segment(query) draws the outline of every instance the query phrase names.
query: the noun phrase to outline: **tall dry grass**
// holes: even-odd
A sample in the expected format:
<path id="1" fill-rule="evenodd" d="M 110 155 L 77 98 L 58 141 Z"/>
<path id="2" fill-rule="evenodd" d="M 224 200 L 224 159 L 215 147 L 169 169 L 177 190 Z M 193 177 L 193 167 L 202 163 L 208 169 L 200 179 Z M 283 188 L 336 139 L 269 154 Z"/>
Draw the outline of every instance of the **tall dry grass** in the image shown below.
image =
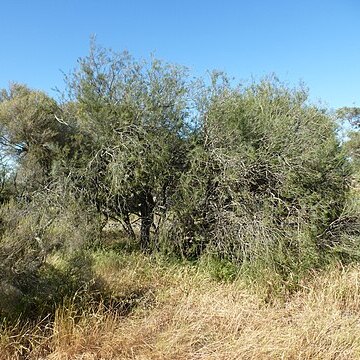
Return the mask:
<path id="1" fill-rule="evenodd" d="M 166 265 L 143 255 L 120 256 L 111 253 L 96 255 L 96 271 L 108 284 L 118 302 L 127 301 L 129 312 L 116 311 L 116 306 L 100 302 L 80 311 L 69 301 L 57 309 L 54 319 L 33 324 L 2 326 L 0 341 L 0 359 L 7 359 L 182 359 L 360 359 L 360 267 L 336 268 L 316 274 L 301 285 L 300 290 L 284 298 L 273 299 L 271 303 L 264 301 L 263 293 L 256 293 L 240 280 L 229 282 L 214 281 L 207 273 L 189 265 Z"/>

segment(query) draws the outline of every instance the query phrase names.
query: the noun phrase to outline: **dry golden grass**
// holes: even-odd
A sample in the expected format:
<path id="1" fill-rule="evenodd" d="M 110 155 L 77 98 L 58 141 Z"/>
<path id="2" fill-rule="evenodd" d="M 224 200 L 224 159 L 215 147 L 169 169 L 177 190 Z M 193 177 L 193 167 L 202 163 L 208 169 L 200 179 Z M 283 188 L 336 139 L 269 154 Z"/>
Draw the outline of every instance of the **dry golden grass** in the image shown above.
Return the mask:
<path id="1" fill-rule="evenodd" d="M 135 303 L 130 314 L 124 315 L 113 311 L 103 304 L 98 304 L 80 314 L 69 304 L 58 309 L 54 322 L 3 329 L 0 339 L 0 357 L 4 359 L 20 359 L 25 347 L 32 348 L 25 358 L 34 359 L 135 359 L 139 360 L 176 359 L 327 359 L 360 359 L 360 267 L 336 268 L 315 276 L 306 282 L 299 291 L 285 299 L 267 303 L 239 280 L 229 283 L 216 282 L 202 272 L 193 267 L 184 265 L 165 265 L 141 255 L 119 258 L 112 254 L 98 256 L 96 265 L 97 273 L 107 282 L 114 292 L 124 298 L 134 292 L 141 296 L 132 298 Z"/>

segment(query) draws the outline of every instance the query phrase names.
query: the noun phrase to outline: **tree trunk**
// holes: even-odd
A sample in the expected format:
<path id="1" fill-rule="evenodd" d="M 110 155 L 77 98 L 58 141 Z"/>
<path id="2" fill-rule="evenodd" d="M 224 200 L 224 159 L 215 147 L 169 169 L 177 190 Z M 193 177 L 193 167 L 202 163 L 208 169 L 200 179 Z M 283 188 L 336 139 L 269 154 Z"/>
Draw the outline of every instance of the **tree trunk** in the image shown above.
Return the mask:
<path id="1" fill-rule="evenodd" d="M 143 192 L 140 210 L 141 220 L 141 230 L 140 237 L 141 247 L 145 250 L 150 250 L 150 233 L 151 227 L 154 221 L 154 215 L 153 213 L 155 205 L 153 198 L 149 189 Z"/>
<path id="2" fill-rule="evenodd" d="M 123 225 L 125 229 L 126 233 L 127 233 L 131 240 L 134 240 L 136 236 L 135 237 L 135 233 L 133 229 L 130 221 L 130 217 L 128 213 L 127 213 L 123 215 Z"/>

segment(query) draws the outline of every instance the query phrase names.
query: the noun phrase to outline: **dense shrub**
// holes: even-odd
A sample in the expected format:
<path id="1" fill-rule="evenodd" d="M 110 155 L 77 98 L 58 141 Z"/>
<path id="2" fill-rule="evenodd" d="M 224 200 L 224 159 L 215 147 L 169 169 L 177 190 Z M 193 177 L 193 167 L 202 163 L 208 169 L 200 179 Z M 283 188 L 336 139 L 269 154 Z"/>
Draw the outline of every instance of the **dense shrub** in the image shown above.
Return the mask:
<path id="1" fill-rule="evenodd" d="M 197 257 L 207 250 L 242 264 L 264 262 L 268 265 L 280 267 L 280 271 L 289 272 L 291 266 L 311 267 L 317 264 L 322 253 L 334 245 L 334 238 L 329 236 L 329 229 L 343 212 L 347 198 L 350 170 L 349 164 L 337 138 L 335 124 L 331 117 L 323 110 L 308 104 L 306 91 L 302 89 L 291 90 L 274 80 L 269 80 L 243 88 L 232 89 L 227 85 L 211 96 L 210 104 L 203 115 L 201 141 L 191 153 L 191 164 L 189 170 L 183 173 L 179 189 L 174 198 L 174 206 L 168 216 L 168 230 L 164 237 L 170 237 L 175 250 L 185 256 Z"/>
<path id="2" fill-rule="evenodd" d="M 215 74 L 209 86 L 203 81 L 190 79 L 186 69 L 156 60 L 138 62 L 126 53 L 118 54 L 93 45 L 88 56 L 79 60 L 79 66 L 66 79 L 67 91 L 59 102 L 42 93 L 17 84 L 0 93 L 0 143 L 3 187 L 0 193 L 0 284 L 9 305 L 18 296 L 28 298 L 27 304 L 37 304 L 34 289 L 46 289 L 46 278 L 68 282 L 73 290 L 81 281 L 75 282 L 52 271 L 47 261 L 49 255 L 59 251 L 67 255 L 99 241 L 102 227 L 110 219 L 121 223 L 132 242 L 138 242 L 145 251 L 158 250 L 188 259 L 197 259 L 204 255 L 217 268 L 218 278 L 233 277 L 237 269 L 266 269 L 281 278 L 287 278 L 321 265 L 332 257 L 340 260 L 358 258 L 359 220 L 358 205 L 351 201 L 350 185 L 351 173 L 357 166 L 357 135 L 352 134 L 347 153 L 337 137 L 336 123 L 328 111 L 309 103 L 307 91 L 301 87 L 292 89 L 271 78 L 246 86 L 234 87 L 226 78 Z"/>
<path id="3" fill-rule="evenodd" d="M 57 191 L 53 191 L 49 191 L 32 194 L 31 202 L 24 200 L 11 201 L 0 208 L 0 216 L 2 220 L 0 243 L 0 286 L 2 290 L 2 295 L 0 305 L 0 312 L 8 316 L 25 311 L 24 306 L 31 312 L 38 315 L 38 310 L 30 308 L 38 298 L 49 302 L 60 293 L 58 286 L 66 288 L 70 286 L 63 280 L 49 287 L 50 282 L 45 286 L 46 280 L 55 277 L 47 261 L 49 256 L 55 252 L 70 255 L 97 241 L 99 237 L 100 225 L 98 215 L 80 204 L 82 199 L 77 199 L 66 194 L 62 194 Z M 59 274 L 58 280 L 62 278 Z"/>

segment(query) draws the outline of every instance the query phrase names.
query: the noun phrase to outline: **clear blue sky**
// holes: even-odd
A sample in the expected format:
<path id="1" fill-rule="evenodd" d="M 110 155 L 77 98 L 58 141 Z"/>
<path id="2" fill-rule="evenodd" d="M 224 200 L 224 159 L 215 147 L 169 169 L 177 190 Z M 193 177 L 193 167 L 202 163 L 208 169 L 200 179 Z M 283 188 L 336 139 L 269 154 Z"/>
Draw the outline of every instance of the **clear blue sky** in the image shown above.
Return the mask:
<path id="1" fill-rule="evenodd" d="M 10 81 L 23 82 L 34 88 L 42 89 L 50 93 L 52 88 L 63 85 L 61 70 L 67 72 L 75 66 L 77 58 L 88 53 L 90 35 L 95 34 L 99 44 L 120 51 L 126 49 L 137 57 L 146 57 L 153 51 L 158 58 L 188 66 L 195 75 L 204 75 L 208 69 L 222 69 L 240 81 L 275 72 L 284 81 L 295 84 L 302 80 L 309 86 L 312 100 L 321 99 L 332 108 L 354 104 L 360 106 L 360 0 L 224 0 L 220 1 L 204 0 L 148 0 L 61 0 L 1 0 L 0 5 L 0 88 L 7 87 Z"/>

